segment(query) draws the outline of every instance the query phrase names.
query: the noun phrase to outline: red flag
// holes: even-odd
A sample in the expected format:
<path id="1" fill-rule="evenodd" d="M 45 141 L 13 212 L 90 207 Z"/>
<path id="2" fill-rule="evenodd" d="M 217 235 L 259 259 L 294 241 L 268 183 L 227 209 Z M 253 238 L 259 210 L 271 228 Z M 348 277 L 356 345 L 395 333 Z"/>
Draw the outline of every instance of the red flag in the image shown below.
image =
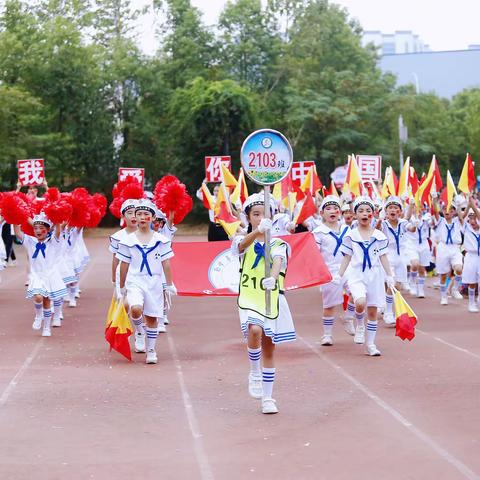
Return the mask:
<path id="1" fill-rule="evenodd" d="M 418 190 L 419 186 L 419 181 L 416 172 L 412 166 L 410 169 L 410 171 L 409 182 L 412 190 L 412 194 L 415 195 Z"/>
<path id="2" fill-rule="evenodd" d="M 441 192 L 439 197 L 442 202 L 446 205 L 448 202 L 447 193 L 447 189 L 448 188 L 444 187 Z"/>
<path id="3" fill-rule="evenodd" d="M 175 255 L 171 260 L 173 279 L 179 294 L 183 296 L 237 296 L 239 279 L 239 260 L 231 251 L 231 242 L 227 241 L 211 242 L 179 242 L 172 244 Z M 293 290 L 328 283 L 332 277 L 315 243 L 314 237 L 309 233 L 301 233 L 280 238 L 290 245 L 291 250 L 285 282 L 286 290 Z"/>
<path id="4" fill-rule="evenodd" d="M 295 222 L 298 225 L 303 223 L 307 219 L 311 216 L 315 214 L 316 210 L 315 204 L 312 196 L 308 189 L 305 193 L 305 199 L 299 214 Z"/>
<path id="5" fill-rule="evenodd" d="M 129 337 L 132 333 L 132 328 L 122 300 L 118 302 L 113 298 L 108 312 L 105 331 L 105 339 L 110 345 L 110 350 L 114 350 L 121 354 L 129 360 L 131 360 L 131 351 L 129 343 Z"/>
<path id="6" fill-rule="evenodd" d="M 399 182 L 394 170 L 392 166 L 391 171 L 391 173 L 393 181 L 395 192 L 390 194 L 394 195 L 398 195 Z"/>
<path id="7" fill-rule="evenodd" d="M 396 336 L 400 337 L 403 340 L 408 339 L 410 342 L 415 336 L 415 327 L 417 323 L 417 316 L 404 299 L 399 291 L 395 291 L 394 296 L 394 302 L 396 321 Z"/>

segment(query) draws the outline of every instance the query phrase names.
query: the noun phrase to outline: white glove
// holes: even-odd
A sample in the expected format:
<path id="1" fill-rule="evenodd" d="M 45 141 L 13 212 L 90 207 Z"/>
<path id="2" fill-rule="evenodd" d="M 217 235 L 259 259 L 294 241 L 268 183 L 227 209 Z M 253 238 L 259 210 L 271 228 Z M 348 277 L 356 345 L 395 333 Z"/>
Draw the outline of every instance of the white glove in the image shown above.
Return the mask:
<path id="1" fill-rule="evenodd" d="M 343 277 L 342 277 L 337 273 L 332 276 L 332 280 L 331 282 L 336 284 L 340 284 L 342 280 Z"/>
<path id="2" fill-rule="evenodd" d="M 274 290 L 276 285 L 276 279 L 273 277 L 268 277 L 262 280 L 262 285 L 264 289 L 269 290 Z"/>
<path id="3" fill-rule="evenodd" d="M 295 222 L 291 221 L 292 222 L 288 222 L 286 226 L 287 231 L 291 231 L 295 229 L 296 225 Z"/>
<path id="4" fill-rule="evenodd" d="M 406 192 L 405 192 L 400 196 L 402 197 L 400 197 L 402 201 L 406 202 L 410 197 L 408 193 Z"/>
<path id="5" fill-rule="evenodd" d="M 177 291 L 176 287 L 172 284 L 170 285 L 166 285 L 165 290 L 165 292 L 171 295 L 177 295 Z"/>
<path id="6" fill-rule="evenodd" d="M 387 287 L 391 289 L 395 287 L 395 281 L 393 276 L 386 276 L 385 281 L 385 282 L 387 285 Z"/>
<path id="7" fill-rule="evenodd" d="M 258 227 L 258 231 L 263 234 L 264 233 L 268 230 L 271 230 L 272 226 L 272 220 L 267 218 L 263 218 L 260 223 Z"/>
<path id="8" fill-rule="evenodd" d="M 127 292 L 127 290 L 125 286 L 121 288 L 120 289 L 120 293 L 122 297 L 126 297 L 125 296 Z"/>

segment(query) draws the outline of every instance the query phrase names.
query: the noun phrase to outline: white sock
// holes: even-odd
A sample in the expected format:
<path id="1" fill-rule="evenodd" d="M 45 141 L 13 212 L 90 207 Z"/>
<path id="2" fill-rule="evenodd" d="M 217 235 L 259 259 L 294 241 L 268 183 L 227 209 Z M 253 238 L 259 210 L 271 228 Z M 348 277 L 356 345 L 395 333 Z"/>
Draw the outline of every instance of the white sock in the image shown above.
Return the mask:
<path id="1" fill-rule="evenodd" d="M 441 283 L 440 288 L 441 294 L 441 298 L 446 298 L 447 296 L 447 284 L 445 283 Z"/>
<path id="2" fill-rule="evenodd" d="M 250 365 L 250 372 L 253 373 L 260 374 L 261 372 L 261 357 L 262 349 L 261 347 L 256 349 L 254 349 L 247 347 Z"/>
<path id="3" fill-rule="evenodd" d="M 70 301 L 75 300 L 75 294 L 76 288 L 75 286 L 71 286 L 68 288 L 69 292 L 69 299 Z"/>
<path id="4" fill-rule="evenodd" d="M 145 331 L 147 336 L 146 343 L 147 351 L 154 350 L 155 350 L 156 340 L 157 342 L 158 333 L 157 328 L 154 328 L 146 327 Z"/>
<path id="5" fill-rule="evenodd" d="M 386 306 L 385 313 L 388 314 L 393 314 L 393 295 L 386 294 Z"/>
<path id="6" fill-rule="evenodd" d="M 41 318 L 42 316 L 43 302 L 38 302 L 40 303 L 34 302 L 35 314 L 35 318 Z"/>
<path id="7" fill-rule="evenodd" d="M 362 313 L 355 312 L 355 318 L 357 327 L 363 326 L 362 327 L 366 326 L 365 325 L 364 322 L 365 316 L 365 312 L 360 312 Z"/>
<path id="8" fill-rule="evenodd" d="M 137 318 L 130 316 L 130 318 L 134 326 L 135 330 L 135 332 L 143 335 L 145 334 L 145 330 L 143 324 L 143 316 L 141 316 Z"/>
<path id="9" fill-rule="evenodd" d="M 425 277 L 421 276 L 419 276 L 417 280 L 418 286 L 423 290 L 425 283 L 425 279 L 426 281 Z"/>
<path id="10" fill-rule="evenodd" d="M 334 317 L 323 317 L 323 323 L 324 335 L 332 336 L 334 321 Z"/>
<path id="11" fill-rule="evenodd" d="M 59 298 L 61 299 L 55 299 L 53 303 L 54 309 L 54 314 L 55 318 L 60 318 L 63 316 L 62 314 L 63 298 Z"/>
<path id="12" fill-rule="evenodd" d="M 49 329 L 51 325 L 52 313 L 51 309 L 49 307 L 48 309 L 44 308 L 43 311 L 43 317 L 44 321 L 43 326 L 44 329 Z"/>
<path id="13" fill-rule="evenodd" d="M 460 290 L 461 282 L 461 275 L 455 275 L 454 280 L 454 286 L 455 290 L 459 291 Z"/>
<path id="14" fill-rule="evenodd" d="M 470 288 L 469 286 L 468 290 L 469 302 L 470 305 L 474 305 L 475 303 L 475 288 Z"/>
<path id="15" fill-rule="evenodd" d="M 275 374 L 276 368 L 269 368 L 263 367 L 262 372 L 263 399 L 270 399 L 272 398 L 274 379 L 275 381 Z"/>
<path id="16" fill-rule="evenodd" d="M 410 283 L 413 285 L 415 285 L 417 284 L 418 272 L 411 272 L 411 279 Z"/>
<path id="17" fill-rule="evenodd" d="M 345 313 L 345 318 L 354 318 L 355 312 L 355 308 L 354 304 L 349 301 L 347 305 L 347 309 Z"/>
<path id="18" fill-rule="evenodd" d="M 367 345 L 370 345 L 375 344 L 375 339 L 377 330 L 377 326 L 378 322 L 376 321 L 368 320 L 367 323 L 367 336 L 366 341 Z"/>

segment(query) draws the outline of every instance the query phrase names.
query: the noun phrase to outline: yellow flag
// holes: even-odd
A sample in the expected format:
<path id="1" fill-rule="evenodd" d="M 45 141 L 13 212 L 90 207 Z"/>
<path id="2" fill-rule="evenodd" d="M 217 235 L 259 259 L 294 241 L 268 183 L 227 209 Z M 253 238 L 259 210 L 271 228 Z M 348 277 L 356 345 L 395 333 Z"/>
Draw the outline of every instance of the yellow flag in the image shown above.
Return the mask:
<path id="1" fill-rule="evenodd" d="M 228 187 L 236 187 L 237 183 L 237 181 L 233 175 L 224 164 L 223 162 L 220 162 L 222 179 L 223 179 L 223 183 Z"/>
<path id="2" fill-rule="evenodd" d="M 399 186 L 398 191 L 398 195 L 401 196 L 405 194 L 409 195 L 409 184 L 410 162 L 410 157 L 407 157 L 407 158 L 404 165 L 400 175 Z"/>

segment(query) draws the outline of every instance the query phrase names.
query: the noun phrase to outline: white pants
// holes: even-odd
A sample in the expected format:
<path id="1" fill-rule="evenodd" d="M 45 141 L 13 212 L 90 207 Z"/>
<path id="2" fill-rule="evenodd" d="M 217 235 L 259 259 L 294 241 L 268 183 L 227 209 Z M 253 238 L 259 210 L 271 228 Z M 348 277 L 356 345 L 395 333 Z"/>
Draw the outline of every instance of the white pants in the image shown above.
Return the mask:
<path id="1" fill-rule="evenodd" d="M 459 245 L 447 245 L 444 243 L 440 243 L 437 245 L 436 264 L 436 270 L 439 275 L 448 274 L 452 271 L 454 266 L 463 264 L 463 258 L 460 249 Z"/>
<path id="2" fill-rule="evenodd" d="M 465 258 L 464 266 L 462 276 L 462 283 L 467 284 L 475 284 L 480 283 L 480 258 L 478 254 L 473 252 L 467 252 Z"/>

